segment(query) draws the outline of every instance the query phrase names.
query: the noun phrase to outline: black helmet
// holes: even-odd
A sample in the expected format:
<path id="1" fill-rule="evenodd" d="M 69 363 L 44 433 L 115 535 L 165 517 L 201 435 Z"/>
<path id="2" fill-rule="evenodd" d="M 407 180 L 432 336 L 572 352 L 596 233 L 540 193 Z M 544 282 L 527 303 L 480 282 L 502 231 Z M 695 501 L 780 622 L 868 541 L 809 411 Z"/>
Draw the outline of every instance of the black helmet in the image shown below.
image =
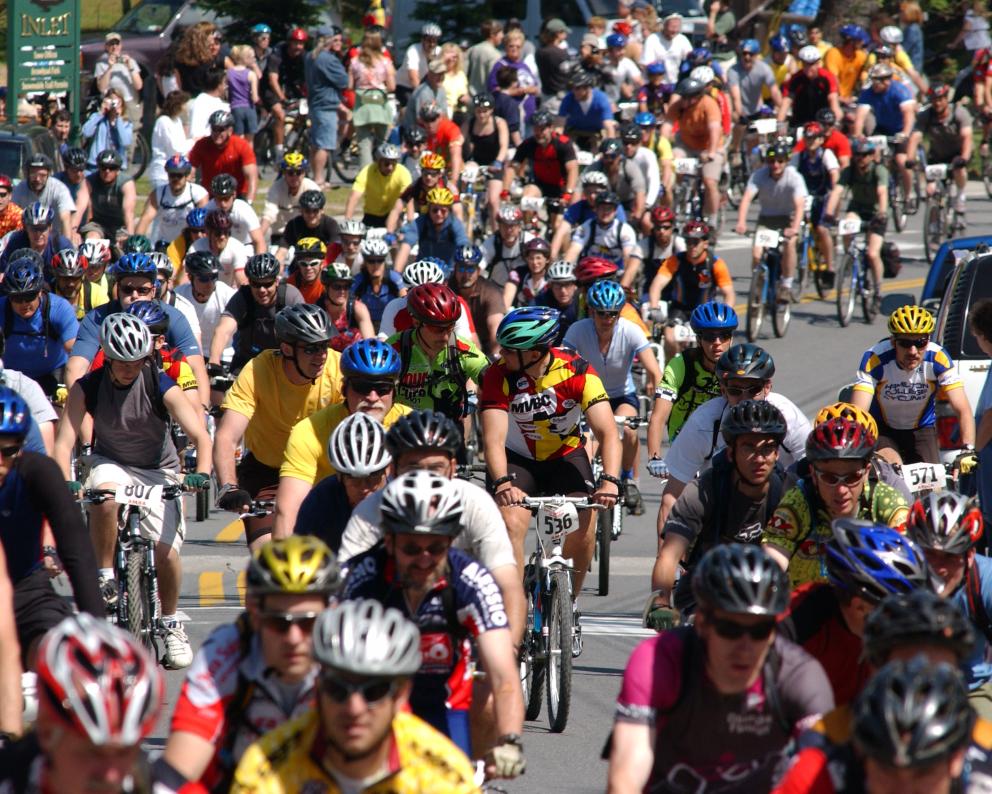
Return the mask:
<path id="1" fill-rule="evenodd" d="M 69 149 L 64 156 L 63 160 L 66 166 L 78 169 L 83 169 L 86 165 L 87 155 L 83 149 L 75 147 Z"/>
<path id="2" fill-rule="evenodd" d="M 51 171 L 53 168 L 53 162 L 47 155 L 41 152 L 32 153 L 25 164 L 25 169 L 42 168 Z"/>
<path id="3" fill-rule="evenodd" d="M 960 660 L 969 658 L 974 648 L 976 637 L 972 622 L 953 599 L 944 599 L 928 589 L 920 588 L 909 593 L 889 595 L 870 613 L 865 621 L 862 638 L 865 658 L 875 667 L 881 667 L 892 650 L 905 646 L 926 645 L 949 648 Z"/>
<path id="4" fill-rule="evenodd" d="M 386 436 L 386 446 L 395 461 L 402 453 L 410 451 L 436 449 L 443 451 L 454 458 L 462 447 L 462 437 L 457 426 L 452 420 L 443 414 L 432 410 L 416 410 L 397 420 L 389 429 Z"/>
<path id="5" fill-rule="evenodd" d="M 704 83 L 691 77 L 687 77 L 676 85 L 676 91 L 680 96 L 687 97 L 700 95 L 704 92 L 706 87 Z"/>
<path id="6" fill-rule="evenodd" d="M 326 312 L 317 305 L 304 303 L 287 306 L 277 313 L 275 323 L 275 335 L 280 342 L 291 344 L 320 344 L 328 341 L 338 333 Z"/>
<path id="7" fill-rule="evenodd" d="M 617 138 L 606 138 L 600 143 L 599 148 L 600 153 L 605 156 L 619 156 L 622 152 L 622 142 Z"/>
<path id="8" fill-rule="evenodd" d="M 798 49 L 808 44 L 808 37 L 806 31 L 798 27 L 794 27 L 788 35 L 789 40 L 792 47 Z"/>
<path id="9" fill-rule="evenodd" d="M 302 193 L 299 200 L 299 204 L 302 209 L 321 209 L 325 206 L 326 200 L 324 194 L 318 190 L 307 190 Z"/>
<path id="10" fill-rule="evenodd" d="M 403 140 L 408 147 L 423 145 L 426 141 L 426 134 L 422 127 L 417 126 L 404 129 Z"/>
<path id="11" fill-rule="evenodd" d="M 788 606 L 790 589 L 788 577 L 780 565 L 760 546 L 729 543 L 713 547 L 702 558 L 696 567 L 692 579 L 692 591 L 700 605 L 734 614 L 764 615 L 771 616 L 782 614 Z"/>
<path id="12" fill-rule="evenodd" d="M 222 268 L 220 261 L 212 252 L 206 251 L 194 251 L 186 255 L 184 262 L 184 269 L 190 278 L 197 276 L 218 276 Z"/>
<path id="13" fill-rule="evenodd" d="M 551 126 L 554 122 L 554 118 L 549 110 L 543 108 L 536 111 L 531 118 L 531 123 L 532 127 L 544 127 Z"/>
<path id="14" fill-rule="evenodd" d="M 268 281 L 277 278 L 281 270 L 281 265 L 274 255 L 266 253 L 252 255 L 247 261 L 244 271 L 245 277 L 250 281 Z"/>
<path id="15" fill-rule="evenodd" d="M 829 108 L 822 108 L 817 111 L 815 118 L 823 127 L 833 126 L 836 122 L 836 114 Z"/>
<path id="16" fill-rule="evenodd" d="M 5 295 L 23 295 L 39 292 L 43 287 L 45 282 L 41 266 L 30 257 L 22 257 L 15 260 L 11 260 L 6 268 L 3 286 Z"/>
<path id="17" fill-rule="evenodd" d="M 210 193 L 214 196 L 225 197 L 235 195 L 237 188 L 237 183 L 235 179 L 231 174 L 225 173 L 220 173 L 213 177 L 210 184 Z"/>
<path id="18" fill-rule="evenodd" d="M 476 109 L 483 108 L 487 108 L 491 109 L 495 107 L 495 99 L 491 93 L 485 92 L 476 95 L 473 99 L 473 107 Z"/>
<path id="19" fill-rule="evenodd" d="M 617 194 L 609 190 L 601 191 L 596 197 L 595 202 L 595 206 L 604 205 L 618 206 L 621 203 Z"/>
<path id="20" fill-rule="evenodd" d="M 211 128 L 226 128 L 234 126 L 234 119 L 232 114 L 228 111 L 220 109 L 215 111 L 209 116 L 208 123 Z"/>
<path id="21" fill-rule="evenodd" d="M 593 86 L 595 81 L 592 75 L 586 69 L 580 68 L 573 72 L 569 80 L 571 88 L 589 87 Z"/>
<path id="22" fill-rule="evenodd" d="M 639 143 L 641 140 L 641 129 L 635 124 L 627 124 L 620 130 L 620 139 L 625 143 Z"/>
<path id="23" fill-rule="evenodd" d="M 946 663 L 930 664 L 925 658 L 917 657 L 907 662 L 895 661 L 886 665 L 869 681 L 853 703 L 852 743 L 862 754 L 888 766 L 903 768 L 924 767 L 939 761 L 968 746 L 976 716 L 969 705 L 967 689 L 958 670 Z"/>
<path id="24" fill-rule="evenodd" d="M 721 433 L 729 447 L 738 436 L 749 434 L 771 435 L 780 445 L 787 434 L 787 423 L 781 411 L 770 402 L 763 400 L 745 400 L 730 408 L 724 416 L 721 425 Z"/>
<path id="25" fill-rule="evenodd" d="M 741 343 L 731 347 L 721 356 L 716 365 L 716 375 L 721 382 L 734 378 L 747 378 L 763 380 L 769 380 L 774 376 L 775 370 L 774 362 L 769 354 L 760 347 L 751 343 Z"/>
<path id="26" fill-rule="evenodd" d="M 106 167 L 120 169 L 123 162 L 121 157 L 116 150 L 107 148 L 100 152 L 96 158 L 96 163 L 98 167 Z"/>

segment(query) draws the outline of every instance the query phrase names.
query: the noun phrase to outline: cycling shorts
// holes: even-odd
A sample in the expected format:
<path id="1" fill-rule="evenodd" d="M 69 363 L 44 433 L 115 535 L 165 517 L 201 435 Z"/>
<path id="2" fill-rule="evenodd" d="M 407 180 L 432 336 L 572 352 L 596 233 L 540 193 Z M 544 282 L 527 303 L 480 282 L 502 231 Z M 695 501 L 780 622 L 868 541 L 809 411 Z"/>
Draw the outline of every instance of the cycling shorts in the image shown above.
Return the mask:
<path id="1" fill-rule="evenodd" d="M 47 571 L 42 569 L 29 574 L 18 582 L 14 588 L 14 608 L 16 629 L 21 648 L 22 659 L 26 656 L 31 644 L 66 617 L 72 615 L 73 611 L 69 600 L 58 595 L 54 589 Z"/>
<path id="2" fill-rule="evenodd" d="M 612 411 L 615 413 L 621 405 L 628 405 L 632 407 L 637 411 L 639 408 L 639 403 L 637 395 L 634 391 L 617 397 L 610 397 L 609 400 Z"/>
<path id="3" fill-rule="evenodd" d="M 237 468 L 237 477 L 239 487 L 248 492 L 253 499 L 260 498 L 263 491 L 272 490 L 273 495 L 279 484 L 279 468 L 267 466 L 256 459 L 251 452 L 246 452 Z"/>
<path id="4" fill-rule="evenodd" d="M 792 220 L 791 216 L 781 216 L 759 215 L 756 226 L 778 231 L 783 231 L 791 225 Z"/>
<path id="5" fill-rule="evenodd" d="M 880 422 L 876 451 L 887 449 L 894 449 L 899 453 L 904 463 L 915 463 L 919 462 L 934 463 L 941 463 L 941 458 L 935 426 L 931 426 L 913 429 L 893 429 Z"/>
<path id="6" fill-rule="evenodd" d="M 576 493 L 591 493 L 594 489 L 593 472 L 584 445 L 561 457 L 542 461 L 531 459 L 507 449 L 507 474 L 514 476 L 513 485 L 530 496 L 566 495 Z M 491 488 L 491 479 L 487 472 L 487 487 Z"/>
<path id="7" fill-rule="evenodd" d="M 560 185 L 552 185 L 540 182 L 536 179 L 532 179 L 531 184 L 539 188 L 541 195 L 545 198 L 561 198 L 564 193 L 564 187 Z"/>

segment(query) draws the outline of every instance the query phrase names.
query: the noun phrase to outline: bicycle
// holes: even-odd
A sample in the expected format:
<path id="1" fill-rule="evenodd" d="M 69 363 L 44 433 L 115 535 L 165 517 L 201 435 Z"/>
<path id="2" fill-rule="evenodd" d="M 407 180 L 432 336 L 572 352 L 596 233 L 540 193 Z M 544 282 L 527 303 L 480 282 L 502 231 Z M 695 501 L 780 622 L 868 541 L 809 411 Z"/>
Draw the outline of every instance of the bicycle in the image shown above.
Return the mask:
<path id="1" fill-rule="evenodd" d="M 677 221 L 681 224 L 693 219 L 703 219 L 703 200 L 704 190 L 699 158 L 674 158 L 674 165 L 676 180 L 673 192 L 672 208 L 675 213 Z"/>
<path id="2" fill-rule="evenodd" d="M 758 265 L 753 268 L 748 296 L 746 323 L 746 334 L 749 342 L 755 342 L 759 336 L 766 311 L 771 315 L 774 335 L 780 338 L 786 334 L 791 318 L 791 302 L 777 299 L 781 274 L 781 248 L 785 238 L 779 231 L 760 227 L 755 231 L 754 246 L 763 248 L 763 253 Z M 797 272 L 795 280 L 797 294 L 801 295 L 803 287 L 803 272 Z"/>
<path id="3" fill-rule="evenodd" d="M 283 123 L 285 131 L 284 151 L 298 151 L 305 154 L 309 152 L 308 109 L 307 99 L 295 99 L 284 102 L 285 119 Z M 274 128 L 278 121 L 274 114 L 268 113 L 253 138 L 253 148 L 260 173 L 266 168 L 278 171 L 280 165 L 275 155 Z"/>
<path id="4" fill-rule="evenodd" d="M 488 207 L 487 202 L 488 197 L 486 188 L 489 177 L 489 169 L 486 165 L 473 168 L 464 168 L 460 176 L 460 180 L 462 187 L 460 198 L 465 214 L 464 225 L 471 241 L 480 240 L 486 236 Z"/>
<path id="5" fill-rule="evenodd" d="M 877 315 L 879 306 L 876 301 L 878 286 L 871 266 L 867 259 L 866 245 L 860 238 L 865 232 L 862 221 L 858 219 L 843 219 L 838 222 L 838 230 L 841 237 L 852 235 L 851 241 L 838 269 L 836 279 L 836 301 L 839 323 L 843 328 L 848 325 L 853 314 L 855 302 L 860 295 L 866 325 L 871 324 Z"/>
<path id="6" fill-rule="evenodd" d="M 928 263 L 932 263 L 933 258 L 943 241 L 950 238 L 959 227 L 958 214 L 954 209 L 952 197 L 956 188 L 948 164 L 926 165 L 924 170 L 928 186 L 922 230 L 925 255 Z M 931 183 L 935 184 L 933 191 L 929 189 Z"/>
<path id="7" fill-rule="evenodd" d="M 889 203 L 896 231 L 900 232 L 904 230 L 908 222 L 908 216 L 916 214 L 920 198 L 918 180 L 912 180 L 912 184 L 915 188 L 915 196 L 911 197 L 907 192 L 899 170 L 896 168 L 894 146 L 902 141 L 901 136 L 876 135 L 868 137 L 868 141 L 874 144 L 877 150 L 886 158 L 886 164 L 889 175 L 888 191 L 889 195 Z"/>
<path id="8" fill-rule="evenodd" d="M 583 497 L 551 496 L 547 497 L 528 497 L 519 506 L 528 508 L 535 516 L 535 549 L 524 568 L 523 581 L 527 602 L 527 618 L 524 637 L 520 652 L 520 667 L 525 706 L 525 719 L 533 721 L 540 717 L 542 684 L 546 689 L 549 725 L 552 732 L 559 733 L 566 728 L 570 707 L 573 640 L 577 639 L 573 612 L 571 579 L 572 561 L 561 556 L 565 535 L 579 528 L 578 509 L 603 509 L 602 505 Z M 543 534 L 550 535 L 550 545 L 546 545 Z"/>

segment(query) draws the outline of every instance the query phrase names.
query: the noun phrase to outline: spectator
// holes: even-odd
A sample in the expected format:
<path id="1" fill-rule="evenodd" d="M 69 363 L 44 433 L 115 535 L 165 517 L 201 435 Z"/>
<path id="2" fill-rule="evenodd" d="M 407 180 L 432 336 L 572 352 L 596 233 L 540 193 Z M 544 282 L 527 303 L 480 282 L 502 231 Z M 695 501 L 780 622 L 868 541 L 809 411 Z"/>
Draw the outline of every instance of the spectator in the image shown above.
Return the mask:
<path id="1" fill-rule="evenodd" d="M 34 153 L 25 164 L 25 178 L 14 189 L 11 200 L 23 209 L 35 202 L 39 202 L 52 208 L 56 217 L 56 232 L 60 230 L 62 234 L 75 240 L 72 224 L 72 215 L 76 210 L 76 206 L 67 187 L 58 180 L 50 178 L 53 172 L 53 164 L 50 158 L 42 153 Z"/>
<path id="2" fill-rule="evenodd" d="M 707 22 L 707 37 L 713 42 L 714 48 L 718 51 L 732 50 L 729 38 L 737 24 L 736 16 L 730 7 L 728 0 L 713 0 L 710 6 Z M 719 59 L 719 55 L 714 56 Z"/>
<path id="3" fill-rule="evenodd" d="M 992 38 L 990 40 L 988 14 L 985 0 L 971 0 L 964 4 L 966 10 L 964 14 L 962 29 L 955 38 L 947 47 L 952 50 L 963 42 L 965 49 L 972 53 L 992 47 Z"/>
<path id="4" fill-rule="evenodd" d="M 187 128 L 183 120 L 191 96 L 184 91 L 171 91 L 165 98 L 161 112 L 154 125 L 151 140 L 152 152 L 148 170 L 148 175 L 153 189 L 158 189 L 168 184 L 168 175 L 165 169 L 165 163 L 176 155 L 186 156 L 194 142 L 187 134 Z"/>
<path id="5" fill-rule="evenodd" d="M 13 190 L 11 179 L 6 175 L 0 173 L 0 238 L 11 232 L 22 229 L 22 208 L 11 199 Z"/>
<path id="6" fill-rule="evenodd" d="M 182 35 L 176 48 L 175 57 L 175 66 L 179 82 L 179 88 L 194 97 L 208 89 L 208 77 L 212 71 L 224 69 L 224 61 L 221 49 L 222 36 L 213 22 L 201 21 L 189 27 Z"/>
<path id="7" fill-rule="evenodd" d="M 493 66 L 502 56 L 499 48 L 502 43 L 504 35 L 504 26 L 499 20 L 489 19 L 482 23 L 480 31 L 481 41 L 470 47 L 466 54 L 466 71 L 470 90 L 474 96 L 487 91 L 487 81 Z"/>
<path id="8" fill-rule="evenodd" d="M 382 31 L 378 29 L 369 29 L 364 33 L 358 57 L 352 59 L 348 71 L 349 88 L 356 94 L 353 122 L 359 144 L 360 161 L 363 166 L 372 162 L 372 153 L 376 146 L 384 140 L 392 122 L 394 108 L 386 100 L 386 94 L 396 92 L 396 75 L 394 66 L 384 47 Z"/>
<path id="9" fill-rule="evenodd" d="M 70 147 L 69 140 L 72 128 L 72 117 L 69 111 L 65 109 L 59 109 L 52 116 L 49 132 L 55 143 L 56 149 L 56 159 L 58 167 L 63 167 L 64 163 L 62 159 Z"/>
<path id="10" fill-rule="evenodd" d="M 95 173 L 97 169 L 96 157 L 109 148 L 114 151 L 121 157 L 122 167 L 126 168 L 130 149 L 133 142 L 133 126 L 122 114 L 124 110 L 124 99 L 113 89 L 109 89 L 104 95 L 100 108 L 84 123 L 81 130 L 83 137 L 89 140 L 87 175 Z"/>
<path id="11" fill-rule="evenodd" d="M 85 177 L 86 154 L 81 148 L 72 148 L 67 150 L 63 157 L 63 169 L 55 174 L 55 178 L 67 187 L 77 210 L 72 214 L 71 225 L 74 230 L 84 223 L 89 214 L 90 206 L 90 200 L 88 184 Z"/>
<path id="12" fill-rule="evenodd" d="M 920 4 L 914 0 L 904 0 L 900 5 L 899 17 L 903 34 L 902 46 L 912 63 L 915 70 L 919 73 L 923 74 L 924 46 L 923 34 L 921 25 L 924 18 Z"/>
<path id="13" fill-rule="evenodd" d="M 258 127 L 258 121 L 255 106 L 260 102 L 258 77 L 254 69 L 255 65 L 255 50 L 249 45 L 237 45 L 231 49 L 231 56 L 234 66 L 227 70 L 228 95 L 231 111 L 234 118 L 234 134 L 251 141 Z"/>
<path id="14" fill-rule="evenodd" d="M 469 101 L 470 101 L 468 79 L 463 69 L 461 49 L 456 43 L 447 43 L 442 46 L 441 57 L 447 67 L 443 79 L 443 87 L 449 112 L 449 119 L 460 125 L 465 116 Z"/>
<path id="15" fill-rule="evenodd" d="M 205 77 L 205 90 L 197 94 L 189 106 L 188 127 L 189 137 L 196 141 L 210 134 L 210 120 L 214 113 L 221 111 L 230 112 L 230 105 L 224 98 L 227 94 L 227 79 L 226 72 L 221 68 L 210 70 Z"/>
<path id="16" fill-rule="evenodd" d="M 525 37 L 521 52 L 521 59 L 525 61 L 532 72 L 536 75 L 536 65 L 533 61 L 536 50 L 535 45 L 527 39 L 521 22 L 517 17 L 512 17 L 507 20 L 506 27 L 506 34 L 516 31 Z"/>
<path id="17" fill-rule="evenodd" d="M 396 95 L 398 103 L 402 106 L 406 105 L 413 91 L 418 88 L 422 80 L 426 75 L 429 62 L 437 56 L 437 47 L 441 34 L 441 29 L 436 23 L 430 22 L 422 27 L 420 42 L 410 45 L 406 51 L 402 65 L 396 75 Z"/>
<path id="18" fill-rule="evenodd" d="M 263 81 L 263 104 L 273 114 L 276 122 L 273 126 L 274 138 L 274 148 L 277 159 L 283 155 L 285 110 L 284 105 L 287 101 L 295 100 L 306 96 L 305 55 L 306 43 L 309 37 L 306 31 L 297 27 L 290 31 L 288 39 L 270 53 Z"/>
<path id="19" fill-rule="evenodd" d="M 111 88 L 123 99 L 125 115 L 135 128 L 140 128 L 142 113 L 141 95 L 143 84 L 140 68 L 135 60 L 122 50 L 122 36 L 116 32 L 110 32 L 105 35 L 105 51 L 96 62 L 94 69 L 94 76 L 98 90 L 104 94 Z"/>
<path id="20" fill-rule="evenodd" d="M 337 150 L 338 128 L 338 109 L 341 103 L 341 92 L 348 87 L 349 79 L 341 60 L 330 48 L 336 35 L 326 35 L 319 38 L 312 53 L 306 58 L 305 69 L 310 121 L 311 161 L 315 181 L 320 189 L 324 189 L 329 157 Z"/>
<path id="21" fill-rule="evenodd" d="M 662 31 L 652 33 L 646 38 L 640 61 L 643 66 L 659 61 L 665 64 L 665 81 L 673 84 L 678 81 L 680 64 L 692 50 L 692 46 L 688 38 L 681 33 L 682 21 L 682 15 L 673 12 L 664 16 Z"/>
<path id="22" fill-rule="evenodd" d="M 495 91 L 497 86 L 497 71 L 504 66 L 513 67 L 517 72 L 517 85 L 503 90 L 505 94 L 515 99 L 522 108 L 525 121 L 529 120 L 536 108 L 536 99 L 540 92 L 539 81 L 536 75 L 524 61 L 524 55 L 523 51 L 525 39 L 523 32 L 519 30 L 514 30 L 507 33 L 505 40 L 506 55 L 494 64 L 486 85 L 491 91 Z"/>
<path id="23" fill-rule="evenodd" d="M 495 105 L 495 114 L 506 121 L 509 130 L 511 144 L 518 147 L 522 140 L 521 130 L 522 116 L 521 106 L 514 97 L 506 92 L 518 85 L 518 71 L 510 66 L 497 67 L 496 74 L 496 88 L 493 93 Z"/>
<path id="24" fill-rule="evenodd" d="M 422 110 L 429 106 L 433 106 L 440 114 L 450 119 L 451 115 L 443 85 L 443 80 L 447 70 L 445 63 L 442 59 L 438 58 L 429 63 L 425 80 L 418 87 L 410 96 L 406 106 L 403 127 L 408 130 L 416 126 Z"/>
<path id="25" fill-rule="evenodd" d="M 238 183 L 237 195 L 250 204 L 254 201 L 258 177 L 256 161 L 252 146 L 242 138 L 233 135 L 233 118 L 229 111 L 217 110 L 209 118 L 210 136 L 199 139 L 190 150 L 188 159 L 193 166 L 201 170 L 201 184 L 208 187 L 218 173 L 227 173 L 232 175 Z"/>
<path id="26" fill-rule="evenodd" d="M 570 57 L 567 47 L 567 39 L 571 30 L 561 19 L 553 18 L 546 23 L 540 35 L 541 47 L 536 51 L 535 56 L 542 92 L 542 106 L 554 114 L 558 113 L 558 106 L 568 90 L 569 68 Z"/>

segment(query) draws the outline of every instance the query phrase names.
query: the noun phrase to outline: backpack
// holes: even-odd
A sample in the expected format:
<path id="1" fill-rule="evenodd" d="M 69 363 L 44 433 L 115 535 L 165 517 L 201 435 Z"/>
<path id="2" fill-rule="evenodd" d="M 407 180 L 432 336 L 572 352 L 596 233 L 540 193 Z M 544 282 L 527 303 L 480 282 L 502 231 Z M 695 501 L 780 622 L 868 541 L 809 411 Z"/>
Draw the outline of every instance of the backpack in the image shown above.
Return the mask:
<path id="1" fill-rule="evenodd" d="M 881 250 L 881 256 L 883 264 L 883 277 L 889 279 L 894 278 L 898 276 L 902 269 L 901 255 L 898 246 L 892 242 L 887 241 L 883 243 Z"/>
<path id="2" fill-rule="evenodd" d="M 159 381 L 158 374 L 149 363 L 142 368 L 140 377 L 144 378 L 146 391 L 150 396 L 154 413 L 157 418 L 166 423 L 171 422 L 171 416 L 165 404 Z M 80 381 L 83 392 L 86 412 L 93 416 L 96 410 L 99 391 L 104 377 L 108 371 L 109 363 L 105 366 L 90 373 L 85 379 Z"/>
<path id="3" fill-rule="evenodd" d="M 4 319 L 3 332 L 6 339 L 10 339 L 12 335 L 23 336 L 35 338 L 44 337 L 53 341 L 60 341 L 61 336 L 59 330 L 50 323 L 51 303 L 51 298 L 47 290 L 42 290 L 40 307 L 42 312 L 42 332 L 28 331 L 13 331 L 15 318 L 10 300 L 6 301 L 4 309 Z"/>
<path id="4" fill-rule="evenodd" d="M 248 359 L 259 353 L 261 349 L 256 342 L 256 336 L 269 332 L 274 336 L 274 318 L 256 318 L 257 304 L 250 293 L 250 289 L 247 285 L 238 289 L 244 290 L 246 309 L 243 328 L 239 326 L 239 335 L 244 334 L 250 344 Z M 279 284 L 277 288 L 275 308 L 275 314 L 285 307 L 288 284 L 284 281 Z"/>
<path id="5" fill-rule="evenodd" d="M 430 372 L 425 385 L 428 394 L 434 401 L 436 410 L 454 419 L 464 417 L 467 398 L 467 377 L 461 364 L 456 335 L 452 331 L 446 351 L 443 373 Z M 412 358 L 413 336 L 415 329 L 409 329 L 400 333 L 399 348 L 401 362 L 400 381 L 407 372 Z M 436 385 L 447 380 L 453 382 L 457 385 L 459 397 L 453 402 L 434 395 L 431 390 Z"/>

